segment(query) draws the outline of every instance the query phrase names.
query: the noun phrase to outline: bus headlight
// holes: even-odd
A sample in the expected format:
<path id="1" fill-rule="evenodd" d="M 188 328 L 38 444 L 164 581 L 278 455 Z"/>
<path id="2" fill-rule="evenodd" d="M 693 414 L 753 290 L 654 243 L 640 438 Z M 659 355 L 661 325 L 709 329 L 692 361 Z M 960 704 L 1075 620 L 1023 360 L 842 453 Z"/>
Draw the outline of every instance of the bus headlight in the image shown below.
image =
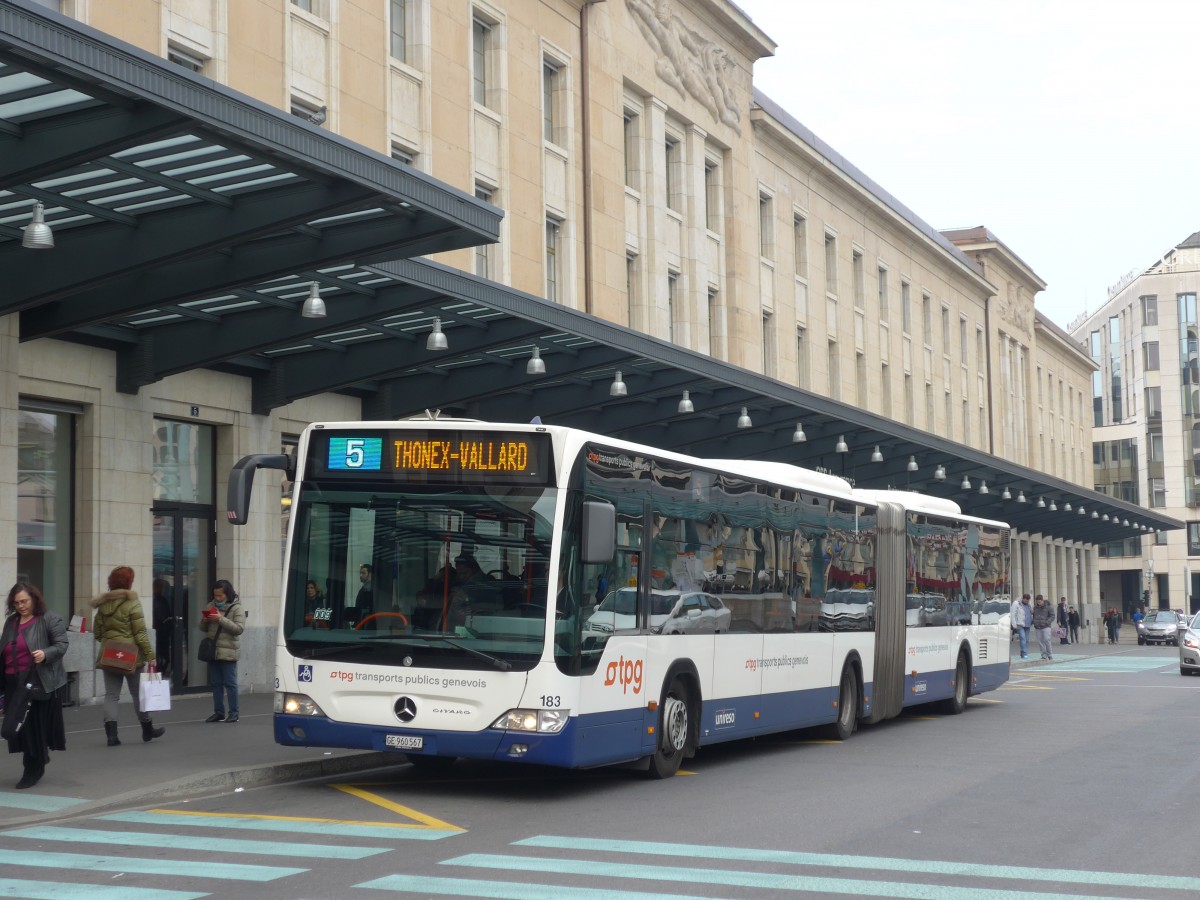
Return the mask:
<path id="1" fill-rule="evenodd" d="M 274 712 L 305 716 L 321 716 L 325 715 L 318 705 L 307 695 L 277 692 L 274 695 Z"/>
<path id="2" fill-rule="evenodd" d="M 512 709 L 501 716 L 490 727 L 507 730 L 553 734 L 559 733 L 565 726 L 569 718 L 569 710 Z"/>

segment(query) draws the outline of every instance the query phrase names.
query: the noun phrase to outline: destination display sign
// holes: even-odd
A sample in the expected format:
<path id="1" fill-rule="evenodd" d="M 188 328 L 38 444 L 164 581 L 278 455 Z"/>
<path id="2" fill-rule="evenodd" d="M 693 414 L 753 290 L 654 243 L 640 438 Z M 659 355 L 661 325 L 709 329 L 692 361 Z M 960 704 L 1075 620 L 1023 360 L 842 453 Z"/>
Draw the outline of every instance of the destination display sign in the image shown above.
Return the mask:
<path id="1" fill-rule="evenodd" d="M 319 431 L 313 434 L 309 455 L 310 467 L 309 477 L 342 479 L 358 476 L 366 479 L 458 484 L 481 483 L 550 485 L 553 481 L 551 438 L 548 434 L 500 431 L 403 429 L 405 430 Z"/>

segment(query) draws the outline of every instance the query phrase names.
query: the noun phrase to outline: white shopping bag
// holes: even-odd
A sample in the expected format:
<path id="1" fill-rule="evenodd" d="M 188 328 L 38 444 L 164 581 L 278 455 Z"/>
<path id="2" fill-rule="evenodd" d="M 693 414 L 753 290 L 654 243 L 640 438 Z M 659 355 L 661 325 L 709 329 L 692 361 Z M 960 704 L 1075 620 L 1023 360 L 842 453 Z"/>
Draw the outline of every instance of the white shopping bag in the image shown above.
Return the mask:
<path id="1" fill-rule="evenodd" d="M 170 685 L 169 681 L 163 681 L 160 673 L 153 672 L 140 675 L 140 705 L 143 712 L 150 712 L 170 710 L 171 706 Z"/>

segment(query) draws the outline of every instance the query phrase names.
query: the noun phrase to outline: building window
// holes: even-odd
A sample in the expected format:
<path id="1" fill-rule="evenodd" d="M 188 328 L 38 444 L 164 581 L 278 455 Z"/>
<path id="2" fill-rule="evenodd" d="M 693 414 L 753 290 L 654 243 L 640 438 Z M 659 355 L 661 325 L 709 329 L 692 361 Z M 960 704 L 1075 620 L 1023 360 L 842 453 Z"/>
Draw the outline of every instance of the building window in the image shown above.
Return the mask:
<path id="1" fill-rule="evenodd" d="M 1148 341 L 1143 344 L 1144 354 L 1144 369 L 1146 372 L 1159 371 L 1159 342 L 1155 341 Z"/>
<path id="2" fill-rule="evenodd" d="M 415 167 L 418 155 L 416 151 L 394 142 L 391 147 L 391 158 L 408 166 Z"/>
<path id="3" fill-rule="evenodd" d="M 722 232 L 721 186 L 719 165 L 716 161 L 706 158 L 704 170 L 705 227 L 708 231 L 719 234 Z"/>
<path id="4" fill-rule="evenodd" d="M 1162 508 L 1166 506 L 1166 491 L 1164 478 L 1153 477 L 1149 479 L 1150 508 Z"/>
<path id="5" fill-rule="evenodd" d="M 547 218 L 545 229 L 546 244 L 545 250 L 546 284 L 546 299 L 555 302 L 561 302 L 560 294 L 561 266 L 561 223 L 553 218 Z"/>
<path id="6" fill-rule="evenodd" d="M 324 117 L 326 113 L 325 107 L 318 107 L 312 104 L 293 97 L 290 104 L 290 110 L 291 114 L 299 118 L 312 122 L 324 121 Z"/>
<path id="7" fill-rule="evenodd" d="M 922 292 L 922 311 L 923 337 L 925 345 L 931 345 L 932 339 L 932 298 L 928 293 Z"/>
<path id="8" fill-rule="evenodd" d="M 950 312 L 948 308 L 943 306 L 941 310 L 942 348 L 944 353 L 948 355 L 952 347 L 951 338 L 951 331 Z"/>
<path id="9" fill-rule="evenodd" d="M 1188 556 L 1200 556 L 1200 522 L 1187 522 L 1188 549 Z"/>
<path id="10" fill-rule="evenodd" d="M 627 254 L 626 261 L 626 279 L 628 324 L 630 328 L 638 329 L 637 320 L 638 320 L 636 307 L 639 296 L 638 283 L 637 256 L 633 254 Z"/>
<path id="11" fill-rule="evenodd" d="M 773 198 L 769 195 L 760 193 L 759 200 L 759 214 L 760 258 L 771 260 L 774 256 L 774 243 L 773 226 L 774 222 L 773 209 Z"/>
<path id="12" fill-rule="evenodd" d="M 167 60 L 194 73 L 202 73 L 208 59 L 191 51 L 182 49 L 171 43 L 167 51 Z"/>
<path id="13" fill-rule="evenodd" d="M 826 292 L 832 296 L 836 296 L 838 291 L 837 266 L 837 240 L 835 236 L 827 232 L 824 239 Z"/>
<path id="14" fill-rule="evenodd" d="M 492 256 L 494 244 L 479 244 L 474 248 L 475 264 L 475 274 L 484 278 L 492 278 Z M 484 202 L 493 203 L 494 191 L 483 185 L 476 184 L 475 197 Z"/>
<path id="15" fill-rule="evenodd" d="M 882 409 L 885 413 L 890 415 L 892 404 L 892 389 L 889 363 L 884 363 L 881 367 L 881 389 Z"/>
<path id="16" fill-rule="evenodd" d="M 565 147 L 566 143 L 561 134 L 561 115 L 559 110 L 563 75 L 561 66 L 547 58 L 543 63 L 543 137 L 546 142 Z"/>
<path id="17" fill-rule="evenodd" d="M 472 38 L 473 58 L 473 99 L 476 104 L 491 108 L 489 93 L 492 85 L 492 57 L 494 38 L 493 26 L 478 18 L 474 18 Z"/>
<path id="18" fill-rule="evenodd" d="M 640 159 L 638 137 L 639 116 L 635 113 L 626 109 L 623 119 L 624 141 L 624 163 L 625 185 L 635 190 L 639 190 L 638 177 Z"/>
<path id="19" fill-rule="evenodd" d="M 717 289 L 710 287 L 707 292 L 708 343 L 708 354 L 715 359 L 719 358 L 718 326 L 719 322 L 719 297 Z"/>
<path id="20" fill-rule="evenodd" d="M 667 278 L 667 340 L 673 343 L 677 342 L 681 329 L 677 328 L 679 315 L 678 302 L 678 285 L 679 277 L 677 273 L 669 272 Z M 681 342 L 682 347 L 687 345 Z"/>
<path id="21" fill-rule="evenodd" d="M 76 416 L 70 412 L 22 402 L 17 415 L 17 485 L 16 580 L 33 583 L 41 589 L 48 608 L 66 619 L 72 614 L 72 544 L 74 532 L 74 464 L 73 453 Z"/>
<path id="22" fill-rule="evenodd" d="M 833 400 L 840 400 L 841 393 L 840 388 L 840 372 L 838 346 L 836 341 L 827 341 L 827 368 L 829 380 L 828 391 L 829 398 Z"/>
<path id="23" fill-rule="evenodd" d="M 864 271 L 863 256 L 861 252 L 852 251 L 852 283 L 853 301 L 856 309 L 863 310 L 865 305 Z"/>
<path id="24" fill-rule="evenodd" d="M 402 62 L 407 62 L 407 45 L 408 23 L 407 19 L 409 0 L 390 0 L 390 12 L 389 16 L 390 34 L 390 53 L 391 57 Z"/>
<path id="25" fill-rule="evenodd" d="M 1157 295 L 1147 295 L 1140 298 L 1142 313 L 1142 326 L 1152 326 L 1158 324 Z"/>
<path id="26" fill-rule="evenodd" d="M 902 316 L 902 331 L 905 333 L 912 333 L 911 285 L 907 281 L 901 281 L 901 288 Z"/>
<path id="27" fill-rule="evenodd" d="M 796 277 L 807 279 L 808 275 L 807 228 L 807 218 L 795 213 L 793 222 L 794 264 Z"/>
<path id="28" fill-rule="evenodd" d="M 867 378 L 866 357 L 864 353 L 860 352 L 856 352 L 855 359 L 855 378 L 856 402 L 859 408 L 866 410 L 868 401 L 867 396 Z"/>
<path id="29" fill-rule="evenodd" d="M 763 371 L 766 376 L 773 377 L 776 371 L 775 335 L 773 317 L 769 312 L 763 312 L 762 317 L 762 337 Z"/>
<path id="30" fill-rule="evenodd" d="M 878 314 L 880 323 L 885 324 L 888 322 L 888 269 L 880 265 L 878 268 Z"/>
<path id="31" fill-rule="evenodd" d="M 960 317 L 959 326 L 959 340 L 962 366 L 966 366 L 969 356 L 969 331 L 967 319 L 964 317 Z"/>
<path id="32" fill-rule="evenodd" d="M 664 146 L 665 184 L 666 204 L 669 209 L 680 213 L 682 206 L 682 198 L 680 188 L 680 179 L 681 149 L 680 142 L 674 138 L 668 137 L 665 141 Z"/>
<path id="33" fill-rule="evenodd" d="M 806 389 L 810 389 L 810 375 L 809 344 L 805 327 L 798 327 L 796 339 L 797 379 L 797 386 Z"/>

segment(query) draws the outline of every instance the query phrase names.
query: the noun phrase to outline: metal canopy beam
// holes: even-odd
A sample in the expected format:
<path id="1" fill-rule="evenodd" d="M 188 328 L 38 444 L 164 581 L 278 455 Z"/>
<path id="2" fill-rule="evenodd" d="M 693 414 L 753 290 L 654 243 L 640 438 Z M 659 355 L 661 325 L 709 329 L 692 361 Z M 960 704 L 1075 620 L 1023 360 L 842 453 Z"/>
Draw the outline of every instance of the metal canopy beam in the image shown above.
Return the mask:
<path id="1" fill-rule="evenodd" d="M 238 313 L 231 317 L 214 316 L 211 322 L 196 322 L 144 329 L 138 332 L 138 345 L 118 351 L 117 366 L 118 389 L 129 393 L 169 375 L 209 366 L 239 356 L 260 352 L 275 346 L 285 346 L 399 313 L 434 301 L 438 296 L 434 291 L 404 285 L 394 285 L 364 294 L 350 289 L 323 296 L 328 312 L 323 319 L 305 319 L 298 314 L 299 304 L 273 305 Z M 257 299 L 258 295 L 247 291 L 247 296 Z"/>
<path id="2" fill-rule="evenodd" d="M 66 120 L 60 117 L 21 126 L 20 141 L 0 141 L 0 189 L 42 180 L 93 160 L 154 140 L 174 135 L 187 129 L 187 119 L 167 110 L 151 108 L 134 111 L 109 106 L 74 113 Z"/>
<path id="3" fill-rule="evenodd" d="M 309 183 L 241 197 L 233 209 L 198 203 L 140 217 L 139 226 L 133 229 L 117 225 L 94 227 L 64 234 L 57 241 L 56 254 L 70 254 L 71 265 L 53 265 L 54 259 L 30 253 L 15 245 L 0 252 L 0 265 L 16 285 L 26 285 L 26 291 L 9 294 L 0 305 L 0 314 L 21 310 L 38 303 L 64 299 L 76 291 L 116 280 L 121 276 L 208 254 L 214 250 L 237 245 L 319 217 L 361 207 L 370 198 L 363 189 L 353 185 Z"/>
<path id="4" fill-rule="evenodd" d="M 390 250 L 399 253 L 431 253 L 454 248 L 462 234 L 450 225 L 440 228 L 405 226 L 393 219 L 383 219 L 320 230 L 315 236 L 307 230 L 230 248 L 228 252 L 198 259 L 183 260 L 171 266 L 132 273 L 110 284 L 77 293 L 68 303 L 42 305 L 22 313 L 21 340 L 46 337 L 144 310 L 232 291 L 234 288 L 292 274 L 297 270 L 333 265 L 351 259 L 356 251 Z"/>

